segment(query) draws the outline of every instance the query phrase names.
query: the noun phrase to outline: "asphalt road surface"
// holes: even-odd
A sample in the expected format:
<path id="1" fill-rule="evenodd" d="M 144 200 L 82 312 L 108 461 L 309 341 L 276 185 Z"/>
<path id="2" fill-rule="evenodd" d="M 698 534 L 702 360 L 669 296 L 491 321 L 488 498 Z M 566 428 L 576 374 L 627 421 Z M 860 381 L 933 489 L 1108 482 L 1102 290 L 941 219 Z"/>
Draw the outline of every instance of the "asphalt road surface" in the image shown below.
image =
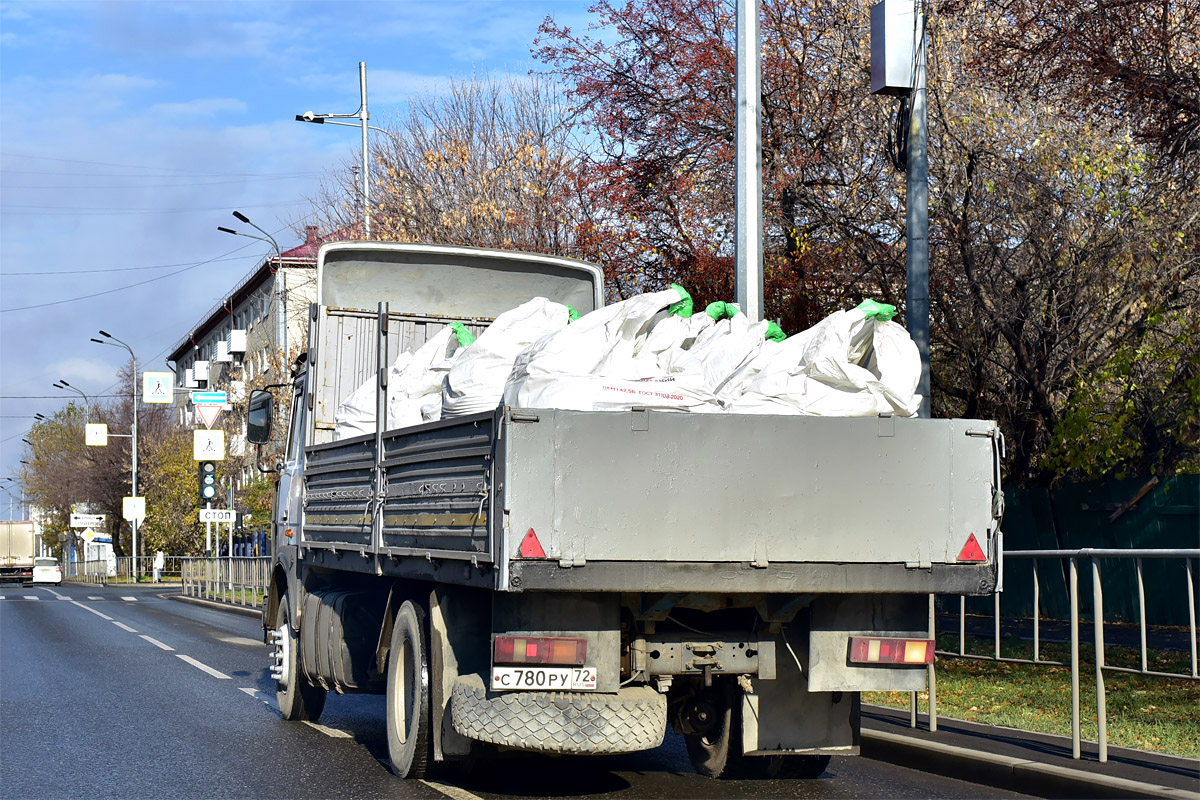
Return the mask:
<path id="1" fill-rule="evenodd" d="M 577 797 L 582 798 L 982 798 L 1023 796 L 865 759 L 836 757 L 824 775 L 817 780 L 710 781 L 693 773 L 681 738 L 671 734 L 657 750 L 628 756 L 565 759 L 512 754 L 479 763 L 469 776 L 457 771 L 430 781 L 401 781 L 388 773 L 382 697 L 331 694 L 319 724 L 284 721 L 275 710 L 274 685 L 267 672 L 269 654 L 256 619 L 169 600 L 162 589 L 145 587 L 0 587 L 0 798 L 22 798 L 455 798 Z"/>

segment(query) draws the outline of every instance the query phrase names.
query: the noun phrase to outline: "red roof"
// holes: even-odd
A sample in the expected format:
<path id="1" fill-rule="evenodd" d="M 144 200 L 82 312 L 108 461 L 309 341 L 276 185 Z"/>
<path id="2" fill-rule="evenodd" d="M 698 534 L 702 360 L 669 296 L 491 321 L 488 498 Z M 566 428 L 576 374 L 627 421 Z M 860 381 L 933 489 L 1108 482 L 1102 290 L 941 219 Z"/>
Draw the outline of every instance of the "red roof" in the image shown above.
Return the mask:
<path id="1" fill-rule="evenodd" d="M 353 225 L 331 232 L 323 236 L 318 235 L 319 228 L 315 225 L 305 225 L 306 241 L 302 244 L 281 253 L 280 257 L 286 259 L 309 260 L 315 261 L 320 246 L 326 242 L 343 240 L 351 238 L 356 231 L 357 226 Z"/>

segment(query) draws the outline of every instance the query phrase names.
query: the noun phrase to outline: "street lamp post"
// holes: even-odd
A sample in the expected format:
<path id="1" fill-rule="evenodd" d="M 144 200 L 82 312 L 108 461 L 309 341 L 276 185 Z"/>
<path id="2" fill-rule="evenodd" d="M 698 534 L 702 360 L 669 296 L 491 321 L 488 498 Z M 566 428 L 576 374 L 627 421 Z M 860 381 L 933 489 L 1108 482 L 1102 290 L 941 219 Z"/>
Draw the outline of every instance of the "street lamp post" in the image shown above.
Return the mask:
<path id="1" fill-rule="evenodd" d="M 91 341 L 106 345 L 123 347 L 130 355 L 133 365 L 133 375 L 131 396 L 133 408 L 132 443 L 132 488 L 131 497 L 138 497 L 137 486 L 138 456 L 137 437 L 138 423 L 137 382 L 138 374 L 136 356 L 128 344 L 101 329 L 99 332 L 103 339 L 91 338 Z M 133 550 L 132 557 L 132 572 L 134 583 L 138 578 L 138 521 L 136 514 L 131 521 Z"/>
<path id="2" fill-rule="evenodd" d="M 70 385 L 66 380 L 61 380 L 53 384 L 54 388 L 66 389 L 78 394 L 83 398 L 85 402 L 86 416 L 88 421 L 90 421 L 90 400 L 89 396 L 79 389 Z"/>
<path id="3" fill-rule="evenodd" d="M 281 250 L 277 242 L 272 235 L 254 223 L 246 216 L 235 210 L 231 214 L 244 223 L 251 226 L 263 234 L 264 237 L 257 236 L 238 231 L 222 226 L 217 226 L 217 230 L 223 232 L 233 235 L 255 239 L 259 241 L 269 242 L 275 249 L 277 258 L 281 258 Z"/>
<path id="4" fill-rule="evenodd" d="M 324 123 L 329 120 L 337 119 L 354 118 L 359 120 L 361 129 L 362 143 L 362 191 L 364 234 L 366 239 L 371 239 L 371 220 L 369 194 L 370 190 L 368 142 L 369 114 L 368 109 L 366 67 L 365 62 L 359 62 L 360 94 L 360 109 L 352 114 L 315 114 L 311 110 L 295 117 L 299 121 L 318 123 Z M 350 123 L 330 123 L 349 125 Z"/>

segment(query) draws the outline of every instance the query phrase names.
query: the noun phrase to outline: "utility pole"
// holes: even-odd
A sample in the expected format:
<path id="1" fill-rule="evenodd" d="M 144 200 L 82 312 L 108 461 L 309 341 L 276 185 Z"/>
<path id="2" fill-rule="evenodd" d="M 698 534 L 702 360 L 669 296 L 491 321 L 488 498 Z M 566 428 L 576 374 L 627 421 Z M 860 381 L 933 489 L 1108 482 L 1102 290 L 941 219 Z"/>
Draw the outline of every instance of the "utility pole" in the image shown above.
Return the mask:
<path id="1" fill-rule="evenodd" d="M 913 86 L 909 102 L 910 114 L 906 160 L 906 230 L 906 328 L 917 346 L 921 359 L 921 372 L 917 390 L 922 397 L 919 417 L 931 417 L 930 392 L 930 327 L 928 215 L 928 159 L 926 105 L 926 58 L 924 0 L 915 0 Z"/>
<path id="2" fill-rule="evenodd" d="M 928 162 L 926 96 L 927 64 L 925 0 L 880 0 L 871 7 L 871 93 L 901 97 L 901 121 L 907 112 L 907 123 L 903 126 L 905 143 L 904 164 L 906 175 L 906 277 L 905 324 L 919 352 L 921 368 L 917 391 L 921 397 L 919 417 L 930 418 L 930 327 L 928 209 Z"/>
<path id="3" fill-rule="evenodd" d="M 760 33 L 759 0 L 738 0 L 736 23 L 737 56 L 736 125 L 736 194 L 735 201 L 736 235 L 735 301 L 751 322 L 763 319 L 763 310 L 761 146 Z"/>

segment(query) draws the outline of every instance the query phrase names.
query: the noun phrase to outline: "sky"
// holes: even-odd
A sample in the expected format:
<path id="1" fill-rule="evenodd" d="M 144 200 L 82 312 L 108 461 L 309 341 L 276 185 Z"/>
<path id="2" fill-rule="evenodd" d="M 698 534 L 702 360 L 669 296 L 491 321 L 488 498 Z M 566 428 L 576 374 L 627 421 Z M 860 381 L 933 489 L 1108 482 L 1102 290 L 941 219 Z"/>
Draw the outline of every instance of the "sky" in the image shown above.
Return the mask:
<path id="1" fill-rule="evenodd" d="M 79 396 L 51 386 L 62 379 L 89 395 L 110 399 L 128 352 L 88 341 L 102 329 L 130 345 L 142 370 L 168 370 L 167 351 L 271 251 L 267 244 L 218 232 L 217 225 L 257 233 L 231 216 L 236 209 L 273 235 L 284 249 L 295 246 L 321 180 L 355 155 L 361 138 L 356 129 L 296 123 L 300 112 L 355 114 L 359 105 L 358 62 L 366 62 L 371 124 L 385 123 L 404 112 L 409 97 L 444 91 L 450 80 L 488 72 L 525 74 L 535 66 L 529 52 L 538 26 L 546 16 L 580 30 L 588 24 L 587 2 L 580 0 L 405 0 L 366 2 L 123 2 L 119 0 L 0 2 L 0 487 L 14 487 L 2 478 L 18 476 L 35 413 L 49 417 Z M 0 516 L 10 495 L 0 492 Z"/>

